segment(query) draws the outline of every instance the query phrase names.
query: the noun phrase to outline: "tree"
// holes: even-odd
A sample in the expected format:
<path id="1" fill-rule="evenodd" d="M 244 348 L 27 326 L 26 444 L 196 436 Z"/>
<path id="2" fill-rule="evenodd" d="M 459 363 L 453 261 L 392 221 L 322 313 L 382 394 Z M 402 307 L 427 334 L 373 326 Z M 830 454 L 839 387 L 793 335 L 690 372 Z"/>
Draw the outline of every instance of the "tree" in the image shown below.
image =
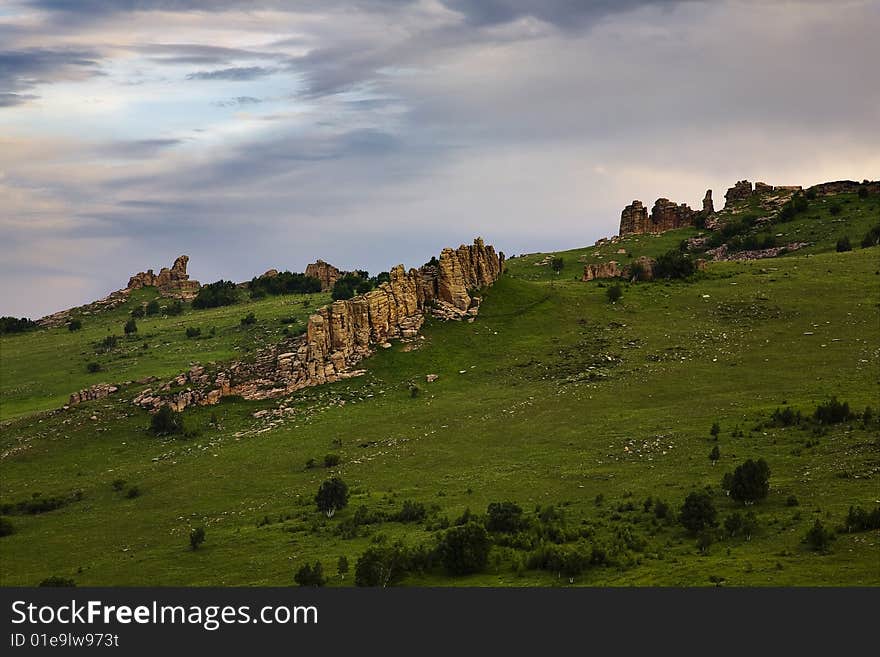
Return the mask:
<path id="1" fill-rule="evenodd" d="M 848 236 L 845 236 L 840 238 L 837 242 L 836 247 L 836 252 L 847 252 L 853 250 Z"/>
<path id="2" fill-rule="evenodd" d="M 334 477 L 323 482 L 319 488 L 315 498 L 317 508 L 329 518 L 331 518 L 337 510 L 343 508 L 348 504 L 349 492 L 347 484 L 340 477 Z"/>
<path id="3" fill-rule="evenodd" d="M 72 319 L 68 324 L 68 330 L 72 332 L 80 330 L 82 327 L 82 321 L 79 319 Z"/>
<path id="4" fill-rule="evenodd" d="M 713 422 L 713 423 L 710 429 L 710 434 L 716 441 L 720 433 L 720 426 L 718 422 Z"/>
<path id="5" fill-rule="evenodd" d="M 488 505 L 487 510 L 486 528 L 491 532 L 508 533 L 513 533 L 518 531 L 524 526 L 523 511 L 521 507 L 513 502 L 495 502 Z"/>
<path id="6" fill-rule="evenodd" d="M 770 471 L 769 467 L 764 459 L 755 460 L 749 459 L 736 468 L 730 481 L 730 496 L 735 500 L 750 504 L 766 498 L 769 492 L 769 481 Z"/>
<path id="7" fill-rule="evenodd" d="M 129 335 L 137 332 L 138 328 L 136 322 L 134 318 L 130 318 L 124 325 L 124 334 Z"/>
<path id="8" fill-rule="evenodd" d="M 825 528 L 820 520 L 816 519 L 814 525 L 806 534 L 804 541 L 812 550 L 819 552 L 826 553 L 830 551 L 830 546 L 835 537 L 832 531 Z"/>
<path id="9" fill-rule="evenodd" d="M 374 545 L 367 549 L 358 560 L 355 567 L 355 585 L 361 587 L 387 587 L 392 586 L 401 580 L 406 574 L 409 563 L 408 551 L 402 543 L 398 542 L 391 546 L 383 545 Z"/>
<path id="10" fill-rule="evenodd" d="M 157 412 L 152 416 L 150 429 L 153 434 L 159 436 L 172 435 L 184 432 L 183 420 L 181 415 L 166 404 L 161 406 Z"/>
<path id="11" fill-rule="evenodd" d="M 610 303 L 614 303 L 622 298 L 622 294 L 623 294 L 621 286 L 619 284 L 615 284 L 607 288 L 606 293 L 607 298 Z"/>
<path id="12" fill-rule="evenodd" d="M 439 547 L 439 552 L 443 565 L 451 575 L 463 575 L 481 571 L 486 566 L 490 545 L 489 537 L 485 529 L 482 525 L 472 522 L 449 529 L 442 538 Z"/>
<path id="13" fill-rule="evenodd" d="M 314 565 L 304 564 L 297 572 L 294 577 L 294 581 L 301 587 L 321 587 L 325 585 L 326 579 L 324 578 L 323 567 L 320 561 L 316 561 Z"/>
<path id="14" fill-rule="evenodd" d="M 705 528 L 715 526 L 717 513 L 709 493 L 705 491 L 695 491 L 688 494 L 680 511 L 679 520 L 682 525 L 692 533 L 696 534 Z"/>
<path id="15" fill-rule="evenodd" d="M 157 315 L 160 311 L 160 306 L 157 300 L 154 299 L 147 303 L 144 311 L 147 316 Z"/>
<path id="16" fill-rule="evenodd" d="M 349 571 L 349 563 L 346 557 L 343 555 L 339 557 L 337 564 L 337 571 L 341 579 L 345 578 Z"/>
<path id="17" fill-rule="evenodd" d="M 720 458 L 720 450 L 717 443 L 710 452 L 709 456 L 710 462 L 711 460 L 713 466 L 715 466 Z"/>
<path id="18" fill-rule="evenodd" d="M 196 551 L 203 542 L 204 542 L 205 538 L 205 528 L 202 526 L 200 526 L 192 529 L 191 530 L 189 538 L 190 545 L 192 550 Z"/>
<path id="19" fill-rule="evenodd" d="M 551 261 L 550 266 L 553 271 L 558 274 L 561 272 L 564 267 L 564 262 L 563 258 L 559 257 L 554 257 Z"/>

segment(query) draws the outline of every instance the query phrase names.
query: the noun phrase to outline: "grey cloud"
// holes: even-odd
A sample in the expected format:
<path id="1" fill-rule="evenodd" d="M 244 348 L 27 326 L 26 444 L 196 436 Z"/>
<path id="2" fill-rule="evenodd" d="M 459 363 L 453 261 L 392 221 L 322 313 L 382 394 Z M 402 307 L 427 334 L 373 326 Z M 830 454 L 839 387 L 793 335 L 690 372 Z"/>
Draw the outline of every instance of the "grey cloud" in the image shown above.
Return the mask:
<path id="1" fill-rule="evenodd" d="M 213 104 L 219 107 L 225 107 L 242 106 L 259 104 L 264 102 L 262 99 L 249 96 L 238 96 L 238 97 L 226 100 L 217 101 Z"/>
<path id="2" fill-rule="evenodd" d="M 104 145 L 98 149 L 98 153 L 105 156 L 120 158 L 147 158 L 156 156 L 159 152 L 183 143 L 183 140 L 174 138 L 156 138 L 152 139 L 117 141 Z"/>
<path id="3" fill-rule="evenodd" d="M 442 0 L 446 6 L 463 14 L 470 23 L 477 25 L 491 25 L 507 23 L 523 17 L 532 17 L 566 29 L 574 27 L 579 28 L 613 14 L 629 11 L 646 6 L 671 6 L 679 3 L 683 0 L 495 0 Z"/>
<path id="4" fill-rule="evenodd" d="M 268 68 L 253 66 L 255 67 L 235 67 L 210 71 L 203 71 L 192 73 L 186 76 L 188 80 L 220 80 L 243 81 L 250 80 L 269 75 L 276 71 Z"/>
<path id="5" fill-rule="evenodd" d="M 100 75 L 99 64 L 100 55 L 92 51 L 78 50 L 57 50 L 38 48 L 0 51 L 0 96 L 3 100 L 0 106 L 10 106 L 20 104 L 34 98 L 34 95 L 20 92 L 29 92 L 40 84 L 67 79 Z"/>

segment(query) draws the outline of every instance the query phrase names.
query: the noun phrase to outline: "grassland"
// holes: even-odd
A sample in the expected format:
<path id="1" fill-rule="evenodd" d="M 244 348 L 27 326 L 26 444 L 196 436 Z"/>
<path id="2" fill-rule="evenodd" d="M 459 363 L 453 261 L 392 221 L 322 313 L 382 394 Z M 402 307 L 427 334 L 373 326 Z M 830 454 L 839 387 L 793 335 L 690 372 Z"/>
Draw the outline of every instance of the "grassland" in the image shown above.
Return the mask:
<path id="1" fill-rule="evenodd" d="M 615 550 L 610 564 L 589 567 L 575 585 L 775 585 L 880 585 L 880 532 L 839 534 L 827 555 L 806 549 L 801 540 L 816 519 L 836 528 L 854 503 L 872 509 L 880 499 L 880 446 L 877 425 L 854 420 L 819 431 L 766 426 L 773 409 L 788 406 L 808 413 L 834 395 L 858 409 L 877 405 L 880 346 L 880 249 L 858 249 L 864 219 L 854 201 L 838 222 L 822 224 L 814 251 L 764 261 L 715 263 L 692 281 L 624 284 L 623 299 L 610 305 L 602 281 L 578 282 L 584 260 L 618 258 L 617 247 L 638 255 L 657 255 L 696 231 L 630 238 L 615 246 L 565 251 L 560 275 L 535 264 L 544 254 L 512 259 L 506 275 L 488 291 L 475 324 L 427 322 L 417 349 L 401 343 L 366 360 L 367 375 L 270 402 L 227 400 L 215 407 L 187 410 L 186 420 L 200 435 L 186 439 L 160 439 L 148 433 L 149 415 L 126 402 L 138 385 L 121 395 L 45 415 L 31 412 L 59 406 L 83 382 L 173 374 L 195 361 L 220 360 L 253 348 L 283 327 L 277 319 L 306 309 L 296 296 L 142 322 L 139 335 L 152 334 L 145 357 L 135 340 L 97 376 L 83 371 L 97 338 L 119 330 L 127 309 L 91 319 L 80 333 L 59 329 L 3 338 L 3 423 L 0 461 L 0 502 L 57 496 L 70 500 L 59 509 L 35 515 L 12 515 L 15 533 L 0 539 L 0 583 L 32 585 L 53 574 L 86 585 L 287 585 L 300 565 L 320 560 L 329 574 L 342 554 L 353 565 L 368 546 L 401 540 L 408 545 L 431 544 L 443 518 L 453 521 L 467 509 L 481 514 L 492 501 L 513 500 L 527 511 L 555 504 L 568 526 Z M 689 492 L 710 486 L 721 519 L 743 508 L 719 491 L 720 476 L 747 458 L 764 458 L 772 468 L 770 497 L 753 506 L 759 526 L 750 540 L 720 537 L 703 554 L 683 528 L 642 510 L 645 498 L 662 499 L 676 510 Z M 405 585 L 569 585 L 554 573 L 528 568 L 523 553 L 495 546 L 483 573 L 453 578 L 436 569 L 408 576 Z M 338 529 L 359 507 L 394 512 L 407 499 L 429 508 L 428 522 L 370 524 L 348 539 Z M 314 509 L 313 497 L 320 482 L 335 473 L 353 489 L 350 505 L 328 520 Z M 214 342 L 186 340 L 183 326 L 217 326 Z M 258 340 L 237 324 L 252 310 L 262 322 Z M 188 549 L 190 527 L 205 525 L 208 538 L 199 550 Z M 342 456 L 338 467 L 305 468 L 329 452 Z M 835 254 L 833 242 L 848 231 L 856 249 Z M 714 467 L 707 455 L 716 443 L 722 458 Z M 713 421 L 722 427 L 717 444 L 708 433 Z M 134 485 L 141 494 L 130 499 L 124 492 Z M 126 482 L 121 492 L 110 485 L 117 478 Z M 352 585 L 350 575 L 329 584 Z M 797 229 L 811 214 L 783 228 Z"/>

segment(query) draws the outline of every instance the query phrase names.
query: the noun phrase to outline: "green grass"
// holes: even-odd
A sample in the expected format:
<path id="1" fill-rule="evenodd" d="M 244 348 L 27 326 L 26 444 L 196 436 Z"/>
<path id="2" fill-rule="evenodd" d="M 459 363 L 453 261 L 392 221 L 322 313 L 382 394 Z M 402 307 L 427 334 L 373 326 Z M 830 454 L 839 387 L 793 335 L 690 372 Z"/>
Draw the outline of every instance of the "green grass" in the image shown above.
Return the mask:
<path id="1" fill-rule="evenodd" d="M 186 304 L 184 314 L 175 317 L 155 316 L 136 320 L 138 331 L 134 336 L 124 337 L 123 327 L 132 309 L 157 296 L 153 288 L 135 290 L 126 303 L 110 312 L 89 315 L 73 314 L 82 320 L 82 330 L 71 332 L 65 326 L 0 337 L 2 363 L 0 421 L 30 413 L 58 408 L 67 402 L 69 394 L 99 382 L 118 383 L 137 380 L 149 376 L 170 377 L 186 369 L 191 361 L 207 363 L 245 357 L 263 345 L 279 340 L 286 325 L 292 330 L 303 330 L 309 314 L 329 301 L 329 294 L 277 296 L 213 309 L 193 310 Z M 118 346 L 106 353 L 98 345 L 107 335 L 119 336 Z M 251 311 L 259 322 L 246 328 L 239 323 Z M 201 328 L 201 337 L 186 338 L 186 327 Z M 99 362 L 102 371 L 92 373 L 86 371 L 89 362 Z M 281 318 L 295 318 L 294 322 L 282 325 Z"/>
<path id="2" fill-rule="evenodd" d="M 417 349 L 399 343 L 367 360 L 368 375 L 267 403 L 227 399 L 218 406 L 187 410 L 186 422 L 201 433 L 193 439 L 159 439 L 148 434 L 149 414 L 131 406 L 124 394 L 54 414 L 23 417 L 24 411 L 50 408 L 87 378 L 58 349 L 79 349 L 107 331 L 99 324 L 71 337 L 65 329 L 3 339 L 3 402 L 17 400 L 0 443 L 0 500 L 5 503 L 82 491 L 82 499 L 42 515 L 10 517 L 17 532 L 0 540 L 0 583 L 31 585 L 51 575 L 71 577 L 81 585 L 288 585 L 301 564 L 319 559 L 332 576 L 339 555 L 347 556 L 353 573 L 330 584 L 352 585 L 356 558 L 376 540 L 430 543 L 436 535 L 421 524 L 381 523 L 368 534 L 345 540 L 334 531 L 360 505 L 394 512 L 405 499 L 417 500 L 453 521 L 467 508 L 481 514 L 491 501 L 514 500 L 530 513 L 538 505 L 558 504 L 571 528 L 590 527 L 606 543 L 624 526 L 646 542 L 641 550 L 623 550 L 616 565 L 590 568 L 576 583 L 583 585 L 710 585 L 710 577 L 723 577 L 728 585 L 879 585 L 878 532 L 838 535 L 830 554 L 811 553 L 800 542 L 816 518 L 835 528 L 853 504 L 874 508 L 880 467 L 877 424 L 845 423 L 816 438 L 809 430 L 762 427 L 774 409 L 786 404 L 807 413 L 834 394 L 859 409 L 877 404 L 880 304 L 877 247 L 838 254 L 827 248 L 821 253 L 742 263 L 716 263 L 692 282 L 625 284 L 622 300 L 609 305 L 602 282 L 578 283 L 579 256 L 597 257 L 593 246 L 562 253 L 566 268 L 558 275 L 532 264 L 543 255 L 512 259 L 506 276 L 487 292 L 474 324 L 427 322 Z M 677 511 L 688 492 L 712 485 L 720 518 L 742 508 L 718 491 L 721 475 L 747 458 L 765 458 L 772 469 L 770 496 L 753 507 L 760 525 L 751 541 L 719 539 L 704 556 L 681 527 L 654 524 L 640 508 L 645 497 L 661 498 Z M 152 362 L 113 371 L 119 378 L 184 370 L 190 361 L 236 356 L 247 342 L 236 324 L 252 309 L 268 333 L 282 328 L 269 320 L 295 312 L 298 300 L 279 299 L 143 323 L 142 329 L 166 336 L 150 349 Z M 510 553 L 494 547 L 492 565 L 480 574 L 452 579 L 438 569 L 408 577 L 406 585 L 552 586 L 568 584 L 549 572 L 518 569 Z M 350 505 L 328 521 L 313 509 L 318 484 L 332 474 L 342 476 L 354 492 Z M 630 238 L 618 246 L 653 256 L 675 246 L 691 231 L 677 231 L 658 237 Z M 40 355 L 32 367 L 30 389 L 6 388 L 11 365 Z M 218 327 L 218 347 L 205 347 L 182 336 L 184 325 Z M 710 425 L 721 424 L 721 463 L 712 467 Z M 208 536 L 201 550 L 188 550 L 189 528 L 204 524 Z M 110 486 L 117 477 L 140 488 L 142 495 L 130 500 Z M 340 453 L 341 466 L 305 469 L 305 462 Z M 73 387 L 53 382 L 68 366 Z M 256 411 L 280 409 L 279 416 L 253 418 Z M 414 399 L 408 390 L 410 381 L 422 389 Z M 615 510 L 630 501 L 637 511 Z M 107 325 L 122 324 L 122 310 Z M 800 506 L 785 506 L 793 494 Z M 53 385 L 51 399 L 40 387 Z"/>

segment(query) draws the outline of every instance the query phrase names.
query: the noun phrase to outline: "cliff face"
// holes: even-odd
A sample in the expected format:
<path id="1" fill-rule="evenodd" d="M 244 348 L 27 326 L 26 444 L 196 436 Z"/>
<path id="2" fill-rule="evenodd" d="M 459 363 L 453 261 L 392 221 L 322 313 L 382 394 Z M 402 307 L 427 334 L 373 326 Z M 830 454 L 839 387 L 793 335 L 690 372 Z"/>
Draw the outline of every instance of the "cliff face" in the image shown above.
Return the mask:
<path id="1" fill-rule="evenodd" d="M 154 274 L 152 269 L 134 275 L 130 278 L 126 290 L 132 290 L 150 286 L 156 287 L 164 296 L 171 296 L 185 300 L 189 300 L 195 297 L 201 285 L 198 281 L 190 280 L 187 271 L 188 256 L 182 254 L 174 262 L 171 268 L 162 268 L 158 274 Z"/>
<path id="2" fill-rule="evenodd" d="M 793 194 L 802 190 L 801 186 L 772 185 L 762 182 L 757 182 L 753 184 L 747 180 L 737 181 L 734 186 L 728 189 L 725 195 L 725 210 L 732 205 L 755 198 L 759 199 L 762 209 L 772 209 L 789 199 Z"/>
<path id="3" fill-rule="evenodd" d="M 307 387 L 357 376 L 363 371 L 352 369 L 378 345 L 385 345 L 391 338 L 411 339 L 418 335 L 427 311 L 442 319 L 462 319 L 476 316 L 480 298 L 471 296 L 471 292 L 493 284 L 503 271 L 504 257 L 477 237 L 473 245 L 442 250 L 437 267 L 429 266 L 406 271 L 401 264 L 390 270 L 391 280 L 376 289 L 348 300 L 333 302 L 310 317 L 305 335 L 284 341 L 259 353 L 255 361 L 250 363 L 233 363 L 210 378 L 200 366 L 182 374 L 156 391 L 147 389 L 133 401 L 140 406 L 154 410 L 166 403 L 179 411 L 191 404 L 214 404 L 227 395 L 239 395 L 247 399 L 260 399 L 279 396 Z M 188 386 L 184 391 L 172 392 L 176 386 Z"/>
<path id="4" fill-rule="evenodd" d="M 711 190 L 707 190 L 701 211 L 691 209 L 686 203 L 678 204 L 665 198 L 657 199 L 649 215 L 646 207 L 638 200 L 625 207 L 621 214 L 619 236 L 634 234 L 659 233 L 678 228 L 695 225 L 698 219 L 707 217 L 714 212 Z"/>
<path id="5" fill-rule="evenodd" d="M 331 290 L 338 279 L 342 277 L 342 272 L 334 266 L 327 263 L 322 260 L 318 259 L 315 263 L 309 264 L 304 272 L 306 276 L 317 278 L 321 283 L 321 291 L 327 291 Z"/>

